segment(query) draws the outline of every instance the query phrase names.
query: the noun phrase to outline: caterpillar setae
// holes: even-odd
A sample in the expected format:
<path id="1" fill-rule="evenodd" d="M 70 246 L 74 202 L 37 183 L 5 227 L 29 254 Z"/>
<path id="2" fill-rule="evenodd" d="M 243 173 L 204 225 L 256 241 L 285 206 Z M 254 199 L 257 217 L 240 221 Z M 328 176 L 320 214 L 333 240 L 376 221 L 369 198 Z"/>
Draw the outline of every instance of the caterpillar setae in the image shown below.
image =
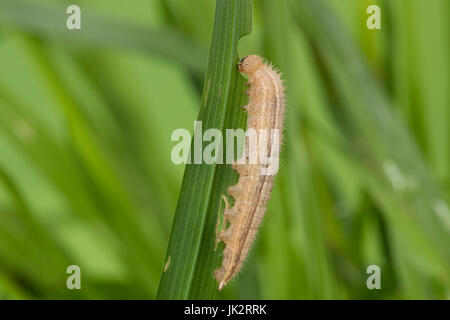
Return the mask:
<path id="1" fill-rule="evenodd" d="M 278 159 L 286 110 L 285 101 L 284 86 L 279 72 L 275 70 L 272 66 L 267 64 L 258 55 L 250 55 L 243 58 L 239 63 L 239 71 L 248 76 L 250 89 L 247 93 L 249 97 L 248 105 L 243 107 L 248 113 L 247 125 L 249 130 L 255 131 L 258 142 L 253 150 L 257 155 L 256 161 L 251 161 L 252 151 L 249 147 L 249 137 L 246 135 L 244 156 L 231 166 L 240 174 L 238 184 L 228 187 L 228 193 L 235 199 L 234 206 L 230 206 L 225 195 L 223 198 L 225 202 L 224 219 L 221 230 L 216 241 L 223 241 L 225 245 L 221 267 L 214 272 L 220 290 L 232 279 L 236 276 L 245 261 L 266 209 L 266 205 L 271 193 L 274 178 L 278 169 Z M 261 155 L 268 155 L 269 161 L 263 161 Z M 276 170 L 269 169 L 276 161 Z M 223 229 L 227 221 L 229 227 Z"/>

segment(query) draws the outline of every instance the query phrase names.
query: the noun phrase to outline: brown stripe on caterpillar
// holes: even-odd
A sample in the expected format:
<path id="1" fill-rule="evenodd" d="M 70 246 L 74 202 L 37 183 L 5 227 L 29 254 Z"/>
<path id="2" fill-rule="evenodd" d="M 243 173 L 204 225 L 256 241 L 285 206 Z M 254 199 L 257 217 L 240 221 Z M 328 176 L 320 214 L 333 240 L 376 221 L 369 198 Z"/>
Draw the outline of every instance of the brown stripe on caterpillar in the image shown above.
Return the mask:
<path id="1" fill-rule="evenodd" d="M 235 200 L 234 206 L 230 206 L 226 197 L 222 197 L 225 201 L 224 220 L 217 241 L 223 241 L 225 245 L 221 267 L 215 271 L 215 276 L 219 284 L 219 290 L 238 274 L 247 256 L 265 212 L 267 203 L 270 196 L 276 171 L 272 172 L 267 171 L 267 165 L 261 162 L 251 163 L 244 161 L 238 161 L 233 164 L 233 168 L 238 172 L 240 176 L 237 184 L 228 188 L 228 192 Z M 279 73 L 271 66 L 263 62 L 262 58 L 256 55 L 251 55 L 243 58 L 239 63 L 239 71 L 247 75 L 250 89 L 247 93 L 249 97 L 248 105 L 243 107 L 248 114 L 247 127 L 257 132 L 259 141 L 263 136 L 259 133 L 263 130 L 277 131 L 278 135 L 270 135 L 263 142 L 266 146 L 269 154 L 278 157 L 285 117 L 285 101 L 284 86 Z M 248 160 L 249 146 L 246 140 L 244 158 Z M 261 152 L 261 147 L 259 143 L 256 151 Z M 224 228 L 227 222 L 229 227 Z"/>

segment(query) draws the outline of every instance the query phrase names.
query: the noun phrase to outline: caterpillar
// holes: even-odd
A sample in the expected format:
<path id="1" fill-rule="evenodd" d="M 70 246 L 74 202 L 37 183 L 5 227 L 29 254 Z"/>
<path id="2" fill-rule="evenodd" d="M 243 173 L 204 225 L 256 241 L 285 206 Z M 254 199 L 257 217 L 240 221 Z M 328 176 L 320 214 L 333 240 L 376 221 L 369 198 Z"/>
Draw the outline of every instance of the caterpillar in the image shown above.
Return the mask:
<path id="1" fill-rule="evenodd" d="M 246 85 L 250 85 L 250 90 L 246 92 L 249 97 L 248 105 L 242 107 L 248 114 L 247 125 L 249 130 L 253 130 L 257 133 L 258 143 L 256 152 L 259 156 L 256 161 L 250 162 L 249 136 L 246 136 L 244 155 L 231 166 L 239 173 L 238 184 L 228 187 L 228 194 L 235 199 L 234 206 L 230 206 L 226 197 L 222 196 L 225 203 L 224 218 L 222 229 L 217 237 L 216 242 L 224 241 L 225 245 L 221 267 L 214 272 L 215 277 L 218 282 L 220 291 L 232 279 L 237 275 L 247 256 L 265 212 L 267 202 L 271 194 L 274 177 L 278 170 L 278 159 L 286 110 L 284 87 L 280 73 L 270 65 L 266 64 L 260 56 L 250 55 L 243 58 L 238 65 L 239 71 L 249 77 Z M 261 160 L 264 149 L 270 159 L 276 160 L 276 170 L 268 170 L 270 162 Z M 261 132 L 271 131 L 271 135 L 264 136 Z M 228 227 L 224 228 L 227 222 Z"/>

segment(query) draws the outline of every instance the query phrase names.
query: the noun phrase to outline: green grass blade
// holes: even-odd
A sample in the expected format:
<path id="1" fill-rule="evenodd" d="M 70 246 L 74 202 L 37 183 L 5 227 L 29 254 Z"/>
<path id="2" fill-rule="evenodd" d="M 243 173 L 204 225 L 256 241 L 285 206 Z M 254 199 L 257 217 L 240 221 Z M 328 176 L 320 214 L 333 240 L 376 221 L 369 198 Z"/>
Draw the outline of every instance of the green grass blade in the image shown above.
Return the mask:
<path id="1" fill-rule="evenodd" d="M 227 186 L 231 185 L 236 178 L 236 174 L 229 165 L 221 165 L 191 164 L 186 167 L 166 258 L 170 259 L 171 263 L 162 275 L 158 293 L 158 299 L 195 299 L 200 298 L 209 299 L 214 297 L 217 290 L 217 285 L 213 276 L 213 270 L 218 267 L 219 259 L 219 253 L 214 251 L 215 227 L 221 202 L 221 195 L 225 193 Z M 251 29 L 251 0 L 217 0 L 216 5 L 215 21 L 201 108 L 198 118 L 203 124 L 203 130 L 210 128 L 216 128 L 223 131 L 227 128 L 245 127 L 245 114 L 239 107 L 244 104 L 245 79 L 238 73 L 237 66 L 238 58 L 237 45 L 240 38 L 250 33 Z"/>
<path id="2" fill-rule="evenodd" d="M 408 242 L 408 247 L 403 247 L 411 265 L 419 258 L 426 263 L 414 268 L 417 278 L 422 277 L 421 273 L 426 272 L 432 274 L 436 283 L 440 282 L 439 277 L 448 278 L 448 268 L 450 261 L 448 246 L 450 239 L 450 231 L 448 205 L 440 187 L 424 160 L 410 133 L 393 112 L 392 103 L 383 86 L 374 79 L 366 63 L 340 23 L 322 2 L 317 0 L 295 1 L 300 9 L 298 18 L 313 45 L 317 48 L 321 58 L 325 64 L 324 72 L 334 88 L 338 102 L 342 126 L 365 173 L 365 181 L 377 205 L 382 209 L 389 227 L 395 233 L 392 242 L 400 238 L 402 245 Z M 411 296 L 418 296 L 413 292 Z"/>
<path id="3" fill-rule="evenodd" d="M 198 72 L 203 69 L 206 56 L 205 49 L 185 36 L 173 31 L 165 30 L 153 30 L 147 27 L 132 24 L 109 18 L 105 18 L 83 9 L 81 30 L 68 30 L 65 26 L 65 22 L 68 16 L 64 7 L 59 5 L 43 5 L 21 0 L 0 0 L 0 25 L 17 28 L 31 34 L 40 36 L 45 38 L 61 40 L 69 44 L 80 44 L 96 48 L 121 48 L 149 53 L 179 64 L 193 71 Z"/>

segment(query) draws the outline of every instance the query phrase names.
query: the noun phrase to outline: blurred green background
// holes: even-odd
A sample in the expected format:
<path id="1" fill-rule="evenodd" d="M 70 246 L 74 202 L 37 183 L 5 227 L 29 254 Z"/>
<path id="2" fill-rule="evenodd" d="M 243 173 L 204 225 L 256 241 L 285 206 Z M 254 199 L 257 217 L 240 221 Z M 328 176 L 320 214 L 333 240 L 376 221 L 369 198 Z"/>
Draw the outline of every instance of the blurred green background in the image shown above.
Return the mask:
<path id="1" fill-rule="evenodd" d="M 217 297 L 229 299 L 446 299 L 450 298 L 450 95 L 450 2 L 446 0 L 254 0 L 253 33 L 240 41 L 240 56 L 254 52 L 274 62 L 287 79 L 288 129 L 280 171 L 258 241 L 241 275 Z M 82 30 L 66 30 L 66 7 L 74 1 L 48 0 L 0 0 L 0 299 L 117 299 L 155 299 L 184 167 L 171 163 L 171 132 L 179 127 L 191 130 L 199 108 L 214 18 L 214 0 L 78 0 L 82 13 Z M 66 267 L 74 263 L 82 268 L 82 290 L 66 289 Z M 368 30 L 366 9 L 372 3 L 382 7 L 382 30 Z M 366 268 L 374 264 L 381 267 L 381 290 L 368 290 Z"/>

